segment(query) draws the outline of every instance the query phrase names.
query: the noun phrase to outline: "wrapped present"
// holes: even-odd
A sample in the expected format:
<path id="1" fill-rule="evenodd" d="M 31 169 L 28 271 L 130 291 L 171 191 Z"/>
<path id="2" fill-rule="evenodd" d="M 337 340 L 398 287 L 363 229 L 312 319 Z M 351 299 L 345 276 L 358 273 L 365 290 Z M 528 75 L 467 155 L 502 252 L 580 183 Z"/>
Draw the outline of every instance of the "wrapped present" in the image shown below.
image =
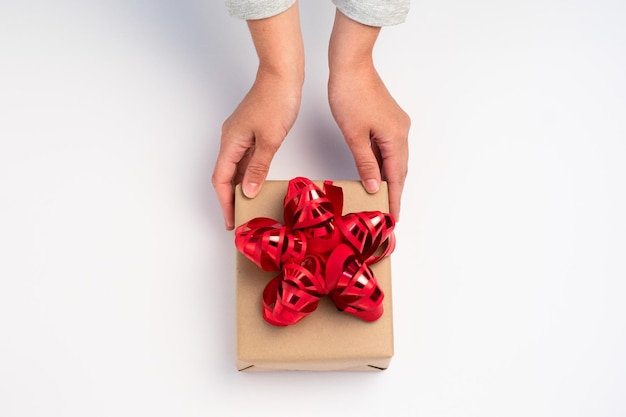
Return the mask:
<path id="1" fill-rule="evenodd" d="M 236 259 L 236 274 L 237 368 L 242 371 L 293 370 L 385 370 L 393 355 L 393 339 L 390 262 L 389 255 L 394 249 L 393 219 L 388 213 L 388 196 L 385 182 L 377 194 L 367 194 L 358 181 L 315 182 L 299 177 L 289 181 L 267 181 L 258 196 L 253 199 L 246 198 L 238 185 L 235 197 L 235 241 L 238 251 Z"/>

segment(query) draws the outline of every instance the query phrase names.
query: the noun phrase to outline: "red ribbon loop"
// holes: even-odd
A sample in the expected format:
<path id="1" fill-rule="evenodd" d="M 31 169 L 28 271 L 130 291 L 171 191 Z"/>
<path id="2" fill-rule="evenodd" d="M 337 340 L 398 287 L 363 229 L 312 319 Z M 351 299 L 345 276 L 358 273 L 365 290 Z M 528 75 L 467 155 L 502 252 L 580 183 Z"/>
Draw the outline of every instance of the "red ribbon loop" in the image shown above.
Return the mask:
<path id="1" fill-rule="evenodd" d="M 334 302 L 338 309 L 366 321 L 374 321 L 384 313 L 382 303 L 384 296 L 370 267 L 395 249 L 395 238 L 393 232 L 395 221 L 390 214 L 374 211 L 352 213 L 342 216 L 343 202 L 343 190 L 326 180 L 323 191 L 307 178 L 298 177 L 289 182 L 283 205 L 285 225 L 268 218 L 255 218 L 236 228 L 235 241 L 237 249 L 262 269 L 266 271 L 281 270 L 279 274 L 268 283 L 263 292 L 263 317 L 268 323 L 278 326 L 285 326 L 297 323 L 316 309 L 320 298 L 326 294 Z"/>
<path id="2" fill-rule="evenodd" d="M 280 269 L 282 264 L 288 261 L 298 262 L 304 258 L 306 251 L 306 241 L 301 232 L 297 231 L 288 234 L 287 228 L 275 220 L 267 218 L 255 218 L 237 228 L 236 233 L 236 247 L 248 258 L 265 271 L 275 271 Z"/>

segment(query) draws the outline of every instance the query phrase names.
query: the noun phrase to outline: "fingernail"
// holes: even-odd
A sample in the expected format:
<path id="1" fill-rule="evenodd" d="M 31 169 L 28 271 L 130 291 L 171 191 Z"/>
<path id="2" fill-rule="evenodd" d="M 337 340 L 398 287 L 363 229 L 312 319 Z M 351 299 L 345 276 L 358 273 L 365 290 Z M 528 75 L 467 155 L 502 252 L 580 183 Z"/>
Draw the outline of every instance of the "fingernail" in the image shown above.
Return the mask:
<path id="1" fill-rule="evenodd" d="M 373 179 L 369 179 L 369 180 L 364 181 L 364 186 L 367 192 L 370 193 L 376 193 L 379 189 L 379 183 L 377 180 Z"/>
<path id="2" fill-rule="evenodd" d="M 243 190 L 245 195 L 250 198 L 254 197 L 257 193 L 259 189 L 259 184 L 257 183 L 252 183 L 254 182 L 250 183 L 244 184 Z"/>

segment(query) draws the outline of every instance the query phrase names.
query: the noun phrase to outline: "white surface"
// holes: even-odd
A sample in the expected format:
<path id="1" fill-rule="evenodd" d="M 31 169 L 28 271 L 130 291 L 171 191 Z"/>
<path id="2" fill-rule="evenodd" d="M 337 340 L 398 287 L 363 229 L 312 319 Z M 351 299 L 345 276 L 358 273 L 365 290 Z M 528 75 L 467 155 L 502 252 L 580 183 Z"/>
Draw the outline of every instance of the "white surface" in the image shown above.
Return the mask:
<path id="1" fill-rule="evenodd" d="M 221 1 L 203 0 L 129 2 L 118 0 L 0 3 L 0 416 L 287 416 L 350 415 L 373 416 L 626 416 L 625 198 L 626 116 L 626 3 L 619 1 L 414 1 L 406 24 L 384 30 L 376 48 L 378 67 L 393 94 L 412 117 L 410 169 L 398 231 L 399 246 L 393 256 L 396 355 L 385 373 L 237 373 L 234 368 L 233 235 L 226 232 L 209 182 L 222 123 L 249 87 L 257 61 L 244 23 L 228 17 Z M 320 179 L 356 179 L 351 159 L 329 114 L 325 94 L 327 40 L 334 11 L 330 2 L 301 2 L 308 64 L 304 100 L 300 118 L 275 160 L 269 178 L 286 179 L 299 175 Z"/>

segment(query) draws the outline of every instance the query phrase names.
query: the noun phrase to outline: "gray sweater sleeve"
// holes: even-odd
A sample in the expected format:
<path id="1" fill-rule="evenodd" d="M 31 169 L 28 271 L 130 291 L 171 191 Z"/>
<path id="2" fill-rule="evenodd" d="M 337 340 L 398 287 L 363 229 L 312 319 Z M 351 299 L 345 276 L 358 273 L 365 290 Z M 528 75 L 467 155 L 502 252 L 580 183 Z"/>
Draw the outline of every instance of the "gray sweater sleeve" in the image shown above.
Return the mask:
<path id="1" fill-rule="evenodd" d="M 294 4 L 296 0 L 226 0 L 226 6 L 231 16 L 247 20 L 252 20 L 270 17 L 278 14 L 286 10 Z"/>
<path id="2" fill-rule="evenodd" d="M 409 11 L 410 0 L 332 0 L 336 7 L 346 16 L 358 22 L 366 25 L 378 27 L 396 25 L 404 22 Z"/>
<path id="3" fill-rule="evenodd" d="M 387 26 L 399 24 L 404 22 L 409 10 L 410 0 L 332 0 L 336 7 L 344 14 L 348 17 L 358 22 L 371 26 Z M 286 10 L 294 4 L 296 0 L 224 0 L 231 16 L 247 20 L 259 19 L 274 16 Z"/>

